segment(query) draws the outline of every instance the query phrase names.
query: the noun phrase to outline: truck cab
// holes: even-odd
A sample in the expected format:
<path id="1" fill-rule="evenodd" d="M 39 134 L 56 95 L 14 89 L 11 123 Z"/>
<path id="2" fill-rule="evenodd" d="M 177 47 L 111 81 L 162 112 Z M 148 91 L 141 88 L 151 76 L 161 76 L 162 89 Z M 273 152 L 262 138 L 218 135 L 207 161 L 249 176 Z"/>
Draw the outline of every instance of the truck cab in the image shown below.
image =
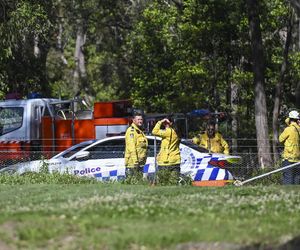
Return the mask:
<path id="1" fill-rule="evenodd" d="M 36 150 L 40 150 L 41 142 L 41 123 L 42 117 L 49 114 L 49 103 L 59 99 L 45 98 L 22 99 L 16 98 L 10 98 L 0 102 L 0 161 L 3 162 L 22 158 L 26 158 L 30 155 L 30 151 Z"/>
<path id="2" fill-rule="evenodd" d="M 0 102 L 0 141 L 25 141 L 39 140 L 41 137 L 40 131 L 41 119 L 45 114 L 49 114 L 49 112 L 47 104 L 50 102 L 55 101 L 55 99 L 42 99 L 38 99 L 16 100 L 8 100 Z"/>

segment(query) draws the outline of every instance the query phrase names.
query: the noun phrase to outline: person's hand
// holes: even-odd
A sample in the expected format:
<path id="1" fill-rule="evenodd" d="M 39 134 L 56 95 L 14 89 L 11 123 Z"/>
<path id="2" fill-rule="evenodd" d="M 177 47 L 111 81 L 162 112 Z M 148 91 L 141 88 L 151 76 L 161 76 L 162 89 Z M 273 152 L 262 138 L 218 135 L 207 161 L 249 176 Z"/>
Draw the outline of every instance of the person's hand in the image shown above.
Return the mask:
<path id="1" fill-rule="evenodd" d="M 164 118 L 164 119 L 160 121 L 164 124 L 170 124 L 170 121 L 166 118 Z"/>

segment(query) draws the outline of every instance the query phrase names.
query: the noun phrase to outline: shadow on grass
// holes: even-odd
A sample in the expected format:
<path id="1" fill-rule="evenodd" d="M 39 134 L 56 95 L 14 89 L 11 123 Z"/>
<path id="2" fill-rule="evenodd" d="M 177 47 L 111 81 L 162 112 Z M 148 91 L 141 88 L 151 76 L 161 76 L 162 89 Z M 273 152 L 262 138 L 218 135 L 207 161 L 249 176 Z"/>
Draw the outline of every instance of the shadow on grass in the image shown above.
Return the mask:
<path id="1" fill-rule="evenodd" d="M 285 243 L 281 244 L 278 246 L 256 243 L 252 245 L 244 246 L 237 244 L 222 242 L 193 242 L 185 243 L 177 245 L 175 249 L 178 250 L 296 250 L 300 249 L 300 236 L 298 236 L 290 240 Z"/>

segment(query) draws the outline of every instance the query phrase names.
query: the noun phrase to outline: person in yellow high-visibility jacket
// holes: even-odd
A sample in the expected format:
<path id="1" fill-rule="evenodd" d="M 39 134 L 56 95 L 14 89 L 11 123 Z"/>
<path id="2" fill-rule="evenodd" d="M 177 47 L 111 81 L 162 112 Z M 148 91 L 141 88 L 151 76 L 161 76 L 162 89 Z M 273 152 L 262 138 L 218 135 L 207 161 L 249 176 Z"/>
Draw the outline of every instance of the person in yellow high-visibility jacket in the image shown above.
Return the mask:
<path id="1" fill-rule="evenodd" d="M 147 159 L 147 155 L 148 141 L 145 135 L 142 130 L 143 122 L 143 118 L 141 114 L 136 114 L 133 118 L 132 124 L 127 128 L 125 136 L 125 164 L 126 170 L 129 174 L 133 174 L 136 171 L 142 171 Z"/>
<path id="2" fill-rule="evenodd" d="M 177 130 L 173 127 L 174 121 L 170 118 L 164 118 L 156 123 L 152 131 L 152 135 L 158 136 L 162 138 L 160 150 L 157 156 L 158 171 L 170 171 L 176 174 L 175 178 L 178 183 L 180 175 L 180 166 L 181 162 L 180 149 L 179 147 L 180 143 L 180 137 Z"/>
<path id="3" fill-rule="evenodd" d="M 229 146 L 228 144 L 221 134 L 222 133 L 217 132 L 215 128 L 215 124 L 214 122 L 210 122 L 207 126 L 205 133 L 204 133 L 193 138 L 192 141 L 199 146 L 205 148 L 211 153 L 223 153 L 228 155 L 229 153 Z"/>
<path id="4" fill-rule="evenodd" d="M 279 137 L 279 141 L 284 144 L 284 150 L 282 156 L 283 160 L 282 167 L 290 165 L 300 161 L 300 117 L 299 112 L 294 110 L 289 113 L 289 117 L 285 121 L 288 125 L 280 135 Z M 284 170 L 283 173 L 282 184 L 300 184 L 300 166 Z"/>

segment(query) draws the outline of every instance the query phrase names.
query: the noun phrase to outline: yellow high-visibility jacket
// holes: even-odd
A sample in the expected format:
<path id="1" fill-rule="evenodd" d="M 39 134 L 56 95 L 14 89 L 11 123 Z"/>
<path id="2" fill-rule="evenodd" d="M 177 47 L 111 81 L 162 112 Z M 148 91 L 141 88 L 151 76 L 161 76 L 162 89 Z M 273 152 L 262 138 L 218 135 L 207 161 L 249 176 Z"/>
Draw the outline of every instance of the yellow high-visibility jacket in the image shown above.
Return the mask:
<path id="1" fill-rule="evenodd" d="M 283 158 L 291 162 L 299 162 L 300 160 L 300 126 L 295 122 L 291 122 L 289 126 L 285 128 L 283 132 L 281 133 L 279 137 L 279 141 L 284 144 Z"/>
<path id="2" fill-rule="evenodd" d="M 125 136 L 125 166 L 129 168 L 137 167 L 139 166 L 141 167 L 145 165 L 147 159 L 147 155 L 148 141 L 145 135 L 142 130 L 138 128 L 135 124 L 132 123 L 130 127 L 127 128 Z"/>
<path id="3" fill-rule="evenodd" d="M 206 132 L 202 134 L 198 136 L 197 136 L 192 139 L 194 143 L 201 147 L 208 149 L 210 153 L 223 153 L 228 155 L 229 153 L 229 146 L 228 144 L 219 132 L 215 132 L 215 136 L 213 138 L 209 138 L 207 134 L 207 132 Z"/>
<path id="4" fill-rule="evenodd" d="M 170 127 L 165 129 L 161 129 L 162 122 L 158 121 L 152 131 L 152 135 L 158 136 L 162 138 L 160 150 L 159 154 L 157 156 L 157 162 L 159 166 L 172 166 L 181 164 L 180 147 L 179 149 L 180 140 L 176 132 L 173 128 Z"/>

